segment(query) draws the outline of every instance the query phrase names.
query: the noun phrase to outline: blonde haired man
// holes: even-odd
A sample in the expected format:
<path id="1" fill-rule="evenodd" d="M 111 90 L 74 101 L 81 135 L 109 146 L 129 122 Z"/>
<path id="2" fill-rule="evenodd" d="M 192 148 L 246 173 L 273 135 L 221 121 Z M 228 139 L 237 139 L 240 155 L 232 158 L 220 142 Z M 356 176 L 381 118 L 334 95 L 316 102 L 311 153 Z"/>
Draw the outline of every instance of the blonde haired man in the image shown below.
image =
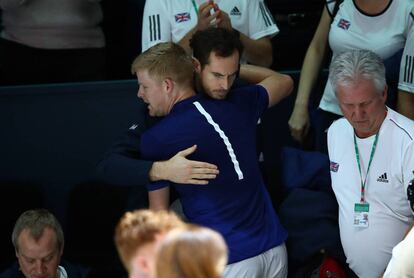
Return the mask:
<path id="1" fill-rule="evenodd" d="M 125 213 L 117 225 L 115 233 L 115 241 L 117 249 L 121 259 L 131 278 L 141 278 L 152 277 L 154 270 L 155 251 L 160 239 L 170 230 L 183 226 L 184 224 L 174 213 L 165 211 L 138 210 Z"/>

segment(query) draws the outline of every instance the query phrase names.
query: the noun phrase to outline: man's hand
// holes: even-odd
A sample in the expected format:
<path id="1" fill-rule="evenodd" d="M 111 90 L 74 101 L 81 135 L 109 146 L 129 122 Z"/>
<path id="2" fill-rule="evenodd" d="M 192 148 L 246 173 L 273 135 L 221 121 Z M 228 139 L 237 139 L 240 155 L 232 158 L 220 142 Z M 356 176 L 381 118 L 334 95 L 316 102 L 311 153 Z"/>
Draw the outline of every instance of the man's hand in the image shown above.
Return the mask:
<path id="1" fill-rule="evenodd" d="M 309 132 L 310 124 L 309 113 L 308 115 L 307 107 L 303 107 L 295 106 L 295 107 L 291 116 L 288 122 L 289 128 L 290 128 L 291 136 L 297 141 L 302 144 L 303 144 L 308 133 Z"/>
<path id="2" fill-rule="evenodd" d="M 175 183 L 192 184 L 203 185 L 208 184 L 208 180 L 216 178 L 216 177 L 219 172 L 216 165 L 204 162 L 189 160 L 185 157 L 191 154 L 196 150 L 197 146 L 193 144 L 193 146 L 177 153 L 177 154 L 168 160 L 154 163 L 149 173 L 150 179 L 151 181 L 164 180 L 168 180 Z"/>
<path id="3" fill-rule="evenodd" d="M 216 11 L 212 14 L 210 14 L 211 9 L 213 9 L 215 4 L 214 4 L 212 0 L 209 1 L 204 3 L 199 7 L 198 18 L 196 29 L 201 31 L 206 29 L 210 27 L 212 23 L 217 17 L 220 12 L 219 10 Z"/>
<path id="4" fill-rule="evenodd" d="M 229 15 L 225 12 L 219 9 L 218 12 L 220 13 L 218 13 L 216 21 L 217 27 L 224 28 L 231 31 L 232 29 L 233 31 L 231 21 Z"/>

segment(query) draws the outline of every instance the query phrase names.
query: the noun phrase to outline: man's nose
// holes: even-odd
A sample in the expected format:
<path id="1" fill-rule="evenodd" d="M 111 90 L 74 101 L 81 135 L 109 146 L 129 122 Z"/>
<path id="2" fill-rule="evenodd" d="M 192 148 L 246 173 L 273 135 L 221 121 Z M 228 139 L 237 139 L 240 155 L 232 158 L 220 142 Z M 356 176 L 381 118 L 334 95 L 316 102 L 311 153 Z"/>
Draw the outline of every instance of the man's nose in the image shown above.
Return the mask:
<path id="1" fill-rule="evenodd" d="M 221 87 L 226 90 L 230 89 L 229 88 L 229 85 L 230 83 L 228 79 L 229 78 L 223 78 L 221 81 Z"/>
<path id="2" fill-rule="evenodd" d="M 41 275 L 45 273 L 46 271 L 46 267 L 43 262 L 39 261 L 37 263 L 36 261 L 35 267 L 35 271 L 36 275 Z"/>
<path id="3" fill-rule="evenodd" d="M 364 109 L 357 105 L 354 109 L 354 117 L 356 120 L 360 120 L 364 118 L 365 113 Z"/>
<path id="4" fill-rule="evenodd" d="M 143 95 L 141 87 L 139 87 L 137 94 L 138 97 L 141 98 L 142 98 L 142 94 Z"/>

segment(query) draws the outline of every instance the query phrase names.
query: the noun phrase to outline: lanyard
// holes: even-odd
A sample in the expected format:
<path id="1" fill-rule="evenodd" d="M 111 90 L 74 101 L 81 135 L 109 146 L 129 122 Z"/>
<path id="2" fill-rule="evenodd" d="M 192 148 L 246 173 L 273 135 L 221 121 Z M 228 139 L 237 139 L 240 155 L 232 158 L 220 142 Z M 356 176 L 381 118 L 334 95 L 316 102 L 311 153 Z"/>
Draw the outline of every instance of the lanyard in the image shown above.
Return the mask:
<path id="1" fill-rule="evenodd" d="M 371 149 L 370 157 L 367 170 L 366 176 L 364 181 L 363 182 L 362 175 L 360 161 L 360 156 L 358 146 L 356 140 L 356 136 L 354 131 L 354 142 L 356 157 L 357 162 L 360 175 L 361 185 L 361 198 L 360 202 L 363 203 L 365 202 L 365 192 L 366 182 L 370 168 L 376 148 L 377 143 L 379 135 L 379 132 L 376 134 L 374 142 Z"/>
<path id="2" fill-rule="evenodd" d="M 192 3 L 194 8 L 196 12 L 196 15 L 198 15 L 198 8 L 196 3 L 195 0 L 192 0 Z"/>

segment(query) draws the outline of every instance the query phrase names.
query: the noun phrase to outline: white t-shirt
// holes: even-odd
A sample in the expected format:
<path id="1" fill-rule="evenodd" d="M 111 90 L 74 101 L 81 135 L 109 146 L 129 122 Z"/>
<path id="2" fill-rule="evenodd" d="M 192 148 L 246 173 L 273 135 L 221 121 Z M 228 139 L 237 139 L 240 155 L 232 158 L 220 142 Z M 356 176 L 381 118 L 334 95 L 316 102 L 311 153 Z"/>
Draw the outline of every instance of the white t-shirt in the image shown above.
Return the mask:
<path id="1" fill-rule="evenodd" d="M 404 240 L 394 247 L 392 253 L 392 257 L 390 261 L 384 274 L 383 278 L 414 278 L 414 265 L 413 261 L 414 253 L 414 229 L 413 228 L 407 235 Z"/>
<path id="2" fill-rule="evenodd" d="M 58 266 L 58 270 L 60 274 L 59 277 L 62 278 L 68 278 L 68 276 L 66 270 L 65 271 L 64 267 L 60 266 Z"/>
<path id="3" fill-rule="evenodd" d="M 194 5 L 198 7 L 207 0 L 195 0 L 194 3 L 190 0 L 147 0 L 145 4 L 142 28 L 142 51 L 144 51 L 157 43 L 170 41 L 175 42 L 179 42 L 190 30 L 196 26 L 198 16 Z M 215 0 L 219 7 L 230 16 L 232 27 L 252 39 L 255 40 L 268 36 L 273 36 L 277 34 L 279 30 L 263 0 Z"/>
<path id="4" fill-rule="evenodd" d="M 407 189 L 409 181 L 414 178 L 414 122 L 392 110 L 388 109 L 387 115 L 380 129 L 376 149 L 371 164 L 366 182 L 365 197 L 369 205 L 369 227 L 365 228 L 354 227 L 354 205 L 360 201 L 361 195 L 361 180 L 358 168 L 354 143 L 354 130 L 348 121 L 344 118 L 335 121 L 328 130 L 328 148 L 331 167 L 332 186 L 339 206 L 339 224 L 341 240 L 349 267 L 360 277 L 366 278 L 376 277 L 383 272 L 391 256 L 391 250 L 403 237 L 409 226 L 413 221 L 413 214 L 407 196 Z M 370 137 L 357 140 L 360 155 L 362 178 L 365 179 L 370 153 L 376 135 Z"/>
<path id="5" fill-rule="evenodd" d="M 367 49 L 372 51 L 379 55 L 382 59 L 387 59 L 403 48 L 404 50 L 400 66 L 399 89 L 410 92 L 414 92 L 414 27 L 414 0 L 391 0 L 389 5 L 381 14 L 375 15 L 367 15 L 357 8 L 352 0 L 344 0 L 339 9 L 331 25 L 329 35 L 329 44 L 333 52 L 333 56 L 344 51 L 354 49 Z M 326 111 L 342 115 L 333 89 L 329 81 L 327 83 L 320 104 L 320 108 Z M 332 13 L 336 1 L 328 1 L 328 10 Z"/>

